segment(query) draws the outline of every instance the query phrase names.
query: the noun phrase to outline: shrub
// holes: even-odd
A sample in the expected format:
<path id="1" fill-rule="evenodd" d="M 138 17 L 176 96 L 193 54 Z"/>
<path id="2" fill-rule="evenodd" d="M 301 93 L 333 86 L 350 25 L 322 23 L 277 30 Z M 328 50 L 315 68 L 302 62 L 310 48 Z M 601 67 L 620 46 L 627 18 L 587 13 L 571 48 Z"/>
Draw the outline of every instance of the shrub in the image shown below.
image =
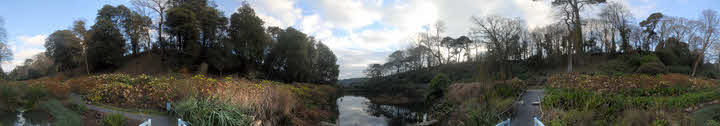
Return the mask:
<path id="1" fill-rule="evenodd" d="M 117 113 L 111 113 L 113 114 L 106 115 L 102 120 L 102 125 L 105 126 L 121 126 L 125 125 L 125 123 L 126 117 L 124 115 Z"/>
<path id="2" fill-rule="evenodd" d="M 26 109 L 30 109 L 34 108 L 37 103 L 42 100 L 47 98 L 48 94 L 46 89 L 41 86 L 43 85 L 28 85 L 24 83 L 7 83 L 5 84 L 0 84 L 0 99 L 0 105 L 4 104 L 6 111 L 14 112 L 18 109 L 22 108 Z"/>
<path id="3" fill-rule="evenodd" d="M 88 111 L 88 108 L 86 106 L 78 104 L 70 104 L 69 106 L 71 110 L 79 113 L 84 113 Z"/>
<path id="4" fill-rule="evenodd" d="M 45 110 L 49 111 L 51 115 L 55 118 L 55 121 L 53 125 L 60 126 L 78 126 L 82 125 L 82 121 L 79 114 L 76 113 L 66 108 L 58 101 L 54 99 L 52 99 L 41 105 L 41 107 Z"/>
<path id="5" fill-rule="evenodd" d="M 205 126 L 244 126 L 249 125 L 251 121 L 244 112 L 244 111 L 237 108 L 228 104 L 220 102 L 215 99 L 202 99 L 198 100 L 193 98 L 189 98 L 182 101 L 176 105 L 175 112 L 179 114 L 182 119 L 187 121 L 190 125 Z"/>
<path id="6" fill-rule="evenodd" d="M 429 85 L 429 90 L 427 95 L 426 96 L 426 101 L 431 101 L 437 98 L 442 97 L 447 89 L 447 88 L 451 83 L 450 79 L 445 74 L 441 73 L 439 74 L 437 74 L 431 81 Z"/>
<path id="7" fill-rule="evenodd" d="M 650 63 L 645 63 L 640 66 L 636 71 L 636 72 L 640 73 L 651 74 L 655 75 L 656 74 L 664 73 L 665 71 L 665 65 L 660 62 L 648 62 Z"/>
<path id="8" fill-rule="evenodd" d="M 677 54 L 674 53 L 673 50 L 669 49 L 657 49 L 655 53 L 657 54 L 662 61 L 664 63 L 668 65 L 678 65 L 680 59 Z"/>
<path id="9" fill-rule="evenodd" d="M 668 66 L 668 71 L 672 73 L 679 73 L 688 74 L 693 71 L 692 70 L 690 66 L 674 65 L 672 66 Z"/>

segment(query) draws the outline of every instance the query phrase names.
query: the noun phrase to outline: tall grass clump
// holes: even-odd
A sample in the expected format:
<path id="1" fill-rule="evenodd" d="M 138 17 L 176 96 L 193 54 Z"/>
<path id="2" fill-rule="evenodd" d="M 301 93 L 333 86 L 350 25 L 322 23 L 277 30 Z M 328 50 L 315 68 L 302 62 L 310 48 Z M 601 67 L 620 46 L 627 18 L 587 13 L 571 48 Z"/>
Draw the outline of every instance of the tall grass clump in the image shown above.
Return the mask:
<path id="1" fill-rule="evenodd" d="M 50 99 L 50 100 L 41 105 L 41 107 L 45 110 L 49 111 L 51 115 L 55 118 L 55 121 L 53 125 L 60 126 L 79 126 L 83 124 L 80 115 L 73 111 L 66 108 L 58 101 L 54 99 Z"/>
<path id="2" fill-rule="evenodd" d="M 125 125 L 125 123 L 126 117 L 121 114 L 117 113 L 111 113 L 113 114 L 106 115 L 101 121 L 103 126 L 121 126 Z"/>
<path id="3" fill-rule="evenodd" d="M 175 112 L 179 115 L 191 125 L 202 126 L 245 126 L 250 125 L 251 119 L 241 110 L 229 104 L 223 102 L 216 99 L 208 99 L 210 98 L 200 99 L 190 98 L 179 102 L 176 106 Z"/>
<path id="4" fill-rule="evenodd" d="M 31 109 L 35 107 L 38 102 L 42 100 L 47 98 L 48 94 L 46 89 L 41 86 L 43 85 L 28 85 L 24 83 L 14 82 L 0 84 L 0 110 L 5 111 L 14 112 L 20 109 Z"/>

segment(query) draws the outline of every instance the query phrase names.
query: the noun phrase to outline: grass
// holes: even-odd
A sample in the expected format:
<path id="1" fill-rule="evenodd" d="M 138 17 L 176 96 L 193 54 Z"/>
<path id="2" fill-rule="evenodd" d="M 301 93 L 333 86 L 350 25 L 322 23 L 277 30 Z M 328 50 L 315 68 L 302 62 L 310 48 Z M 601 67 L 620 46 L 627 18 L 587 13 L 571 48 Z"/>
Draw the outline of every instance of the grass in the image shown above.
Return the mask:
<path id="1" fill-rule="evenodd" d="M 60 102 L 54 99 L 51 99 L 40 106 L 45 110 L 49 111 L 51 115 L 55 118 L 55 121 L 53 125 L 60 126 L 78 126 L 82 125 L 82 121 L 80 117 L 80 115 L 73 111 L 64 107 Z"/>
<path id="2" fill-rule="evenodd" d="M 179 114 L 183 119 L 190 123 L 190 125 L 205 126 L 245 126 L 249 125 L 252 121 L 247 115 L 245 110 L 241 110 L 231 105 L 218 101 L 215 99 L 198 99 L 191 98 L 182 101 L 175 106 L 177 106 L 175 112 Z"/>
<path id="3" fill-rule="evenodd" d="M 449 86 L 445 95 L 435 103 L 432 106 L 430 110 L 430 116 L 437 118 L 442 121 L 439 125 L 494 125 L 510 116 L 506 112 L 513 102 L 525 87 L 524 82 L 519 80 L 512 80 L 512 81 L 493 83 L 456 83 Z"/>
<path id="4" fill-rule="evenodd" d="M 43 85 L 29 85 L 25 83 L 19 82 L 6 82 L 4 83 L 0 83 L 0 107 L 0 111 L 14 112 L 20 109 L 25 109 L 27 110 L 35 108 L 36 104 L 41 101 L 47 99 L 48 94 L 46 89 L 41 86 Z"/>
<path id="5" fill-rule="evenodd" d="M 692 113 L 691 116 L 695 121 L 696 124 L 704 124 L 714 120 L 715 121 L 720 120 L 720 105 L 715 105 L 711 106 L 708 106 L 704 108 Z"/>
<path id="6" fill-rule="evenodd" d="M 125 125 L 126 117 L 121 114 L 117 113 L 111 113 L 113 114 L 109 114 L 104 117 L 103 118 L 101 121 L 103 126 L 121 126 Z"/>
<path id="7" fill-rule="evenodd" d="M 576 124 L 599 125 L 656 125 L 679 124 L 683 125 L 698 124 L 692 122 L 688 114 L 684 112 L 686 108 L 693 107 L 699 104 L 708 102 L 720 98 L 720 90 L 717 83 L 710 80 L 706 80 L 698 78 L 690 78 L 685 75 L 672 74 L 652 76 L 651 75 L 629 74 L 631 75 L 612 76 L 602 75 L 554 75 L 549 78 L 545 96 L 542 101 L 544 122 L 548 122 L 548 125 L 565 125 Z M 584 116 L 586 113 L 593 113 L 592 116 Z"/>

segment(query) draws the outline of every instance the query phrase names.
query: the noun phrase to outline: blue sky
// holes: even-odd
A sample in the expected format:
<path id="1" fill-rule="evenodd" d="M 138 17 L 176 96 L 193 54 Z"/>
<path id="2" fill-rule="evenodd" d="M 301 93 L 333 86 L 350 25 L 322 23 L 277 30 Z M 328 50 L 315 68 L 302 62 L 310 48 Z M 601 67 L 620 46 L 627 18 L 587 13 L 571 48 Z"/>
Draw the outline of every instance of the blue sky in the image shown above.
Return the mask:
<path id="1" fill-rule="evenodd" d="M 314 36 L 328 45 L 338 57 L 341 68 L 340 79 L 361 77 L 363 69 L 370 63 L 381 63 L 385 61 L 385 56 L 395 50 L 405 48 L 416 33 L 424 31 L 423 26 L 440 20 L 448 24 L 446 35 L 453 36 L 465 35 L 473 24 L 469 21 L 471 16 L 488 15 L 496 15 L 512 17 L 519 17 L 526 20 L 529 27 L 543 26 L 554 22 L 550 5 L 547 0 L 535 3 L 531 0 L 248 0 L 256 10 L 260 17 L 265 20 L 267 26 L 294 27 Z M 45 37 L 54 31 L 69 28 L 72 22 L 77 19 L 86 20 L 91 25 L 98 9 L 107 4 L 113 5 L 124 4 L 129 7 L 128 0 L 8 0 L 0 2 L 0 15 L 5 21 L 5 27 L 8 33 L 8 42 L 15 55 L 13 60 L 1 63 L 6 72 L 12 69 L 27 58 L 44 50 L 43 45 Z M 667 15 L 696 19 L 704 9 L 712 9 L 720 12 L 720 1 L 716 0 L 609 0 L 627 4 L 638 22 L 654 12 L 661 12 Z M 214 0 L 219 9 L 229 15 L 240 6 L 240 0 Z M 585 12 L 589 15 L 594 15 L 594 12 Z"/>

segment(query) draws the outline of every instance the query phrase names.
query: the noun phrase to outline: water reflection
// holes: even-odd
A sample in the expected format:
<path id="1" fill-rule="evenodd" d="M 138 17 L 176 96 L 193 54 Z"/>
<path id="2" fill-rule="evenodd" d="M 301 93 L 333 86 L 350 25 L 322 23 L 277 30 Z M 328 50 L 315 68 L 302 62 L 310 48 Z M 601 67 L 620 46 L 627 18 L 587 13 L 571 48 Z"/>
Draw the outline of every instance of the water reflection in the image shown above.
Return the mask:
<path id="1" fill-rule="evenodd" d="M 49 126 L 50 124 L 49 120 L 51 117 L 49 113 L 42 111 L 30 111 L 28 112 L 20 111 L 16 113 L 6 113 L 0 112 L 0 125 L 17 126 Z"/>
<path id="2" fill-rule="evenodd" d="M 337 102 L 339 113 L 338 122 L 337 120 L 339 126 L 374 126 L 403 125 L 412 124 L 423 121 L 426 116 L 425 114 L 416 109 L 410 109 L 413 107 L 409 107 L 400 105 L 383 105 L 375 104 L 371 103 L 369 99 L 365 97 L 359 96 L 343 96 L 338 99 Z"/>

